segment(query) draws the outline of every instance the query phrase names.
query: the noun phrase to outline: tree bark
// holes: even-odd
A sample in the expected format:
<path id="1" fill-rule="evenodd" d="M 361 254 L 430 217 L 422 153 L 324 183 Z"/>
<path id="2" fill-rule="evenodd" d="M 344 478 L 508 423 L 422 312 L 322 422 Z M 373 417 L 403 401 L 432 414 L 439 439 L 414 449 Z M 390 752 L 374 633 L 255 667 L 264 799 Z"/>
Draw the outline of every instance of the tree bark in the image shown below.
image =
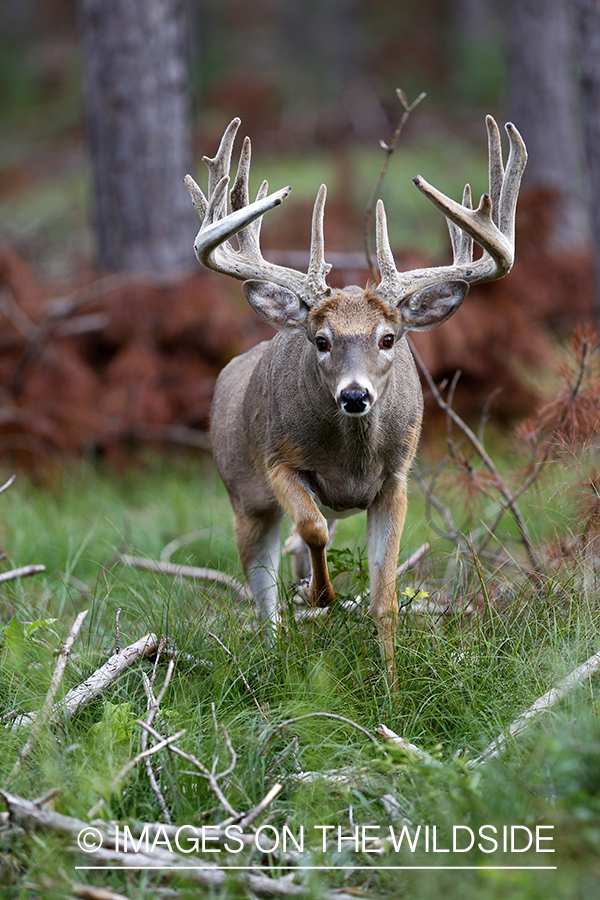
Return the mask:
<path id="1" fill-rule="evenodd" d="M 186 0 L 78 0 L 82 38 L 88 146 L 92 160 L 99 267 L 108 270 L 170 274 L 193 265 L 193 241 L 198 223 L 182 181 L 191 163 L 191 133 L 188 100 L 187 56 L 188 12 Z"/>
<path id="2" fill-rule="evenodd" d="M 600 2 L 596 0 L 574 0 L 578 45 L 579 73 L 585 154 L 587 163 L 587 185 L 588 209 L 590 220 L 595 279 L 594 314 L 595 327 L 600 331 Z"/>
<path id="3" fill-rule="evenodd" d="M 523 181 L 524 187 L 548 190 L 554 199 L 554 229 L 548 239 L 553 249 L 582 252 L 588 241 L 587 221 L 580 182 L 583 156 L 577 108 L 577 88 L 573 75 L 573 56 L 574 32 L 568 0 L 509 0 L 508 12 L 509 52 L 509 103 L 510 117 L 521 132 L 527 145 L 529 158 Z"/>

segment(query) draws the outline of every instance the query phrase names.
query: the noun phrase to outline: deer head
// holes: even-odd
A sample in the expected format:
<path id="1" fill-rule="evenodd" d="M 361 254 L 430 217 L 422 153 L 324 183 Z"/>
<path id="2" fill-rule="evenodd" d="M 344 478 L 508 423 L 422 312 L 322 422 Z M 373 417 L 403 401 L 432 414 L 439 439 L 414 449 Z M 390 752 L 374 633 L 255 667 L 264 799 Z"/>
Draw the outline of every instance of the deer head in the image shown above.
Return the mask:
<path id="1" fill-rule="evenodd" d="M 241 120 L 235 118 L 226 130 L 215 158 L 203 157 L 209 171 L 208 200 L 189 174 L 185 180 L 202 223 L 193 247 L 199 260 L 206 267 L 244 281 L 245 296 L 260 317 L 280 331 L 302 332 L 315 347 L 320 372 L 341 412 L 354 416 L 366 415 L 375 402 L 394 359 L 394 345 L 408 331 L 432 330 L 453 315 L 463 302 L 471 284 L 497 279 L 509 272 L 514 260 L 514 227 L 517 196 L 526 157 L 525 145 L 513 124 L 505 126 L 511 144 L 506 170 L 503 165 L 499 130 L 493 118 L 488 115 L 489 192 L 483 195 L 476 210 L 472 208 L 470 186 L 466 185 L 460 205 L 417 176 L 413 182 L 446 217 L 453 250 L 453 265 L 398 272 L 389 243 L 384 202 L 377 203 L 376 222 L 377 259 L 381 275 L 380 283 L 362 290 L 354 287 L 341 291 L 329 288 L 326 279 L 331 267 L 325 262 L 323 227 L 326 185 L 320 187 L 313 210 L 310 254 L 307 274 L 265 261 L 259 243 L 262 214 L 281 204 L 290 192 L 290 186 L 268 195 L 268 182 L 263 182 L 253 203 L 249 202 L 248 184 L 251 154 L 250 138 L 245 138 L 227 209 L 227 191 L 233 144 Z M 483 256 L 473 262 L 473 241 L 483 247 Z M 237 249 L 230 241 L 237 235 Z"/>

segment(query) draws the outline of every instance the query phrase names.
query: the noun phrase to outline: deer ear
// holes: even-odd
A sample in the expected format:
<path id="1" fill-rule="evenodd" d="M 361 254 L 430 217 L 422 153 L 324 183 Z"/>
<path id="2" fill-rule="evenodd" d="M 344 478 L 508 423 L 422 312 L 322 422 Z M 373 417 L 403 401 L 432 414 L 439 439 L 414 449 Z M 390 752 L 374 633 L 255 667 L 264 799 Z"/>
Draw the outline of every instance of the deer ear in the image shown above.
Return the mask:
<path id="1" fill-rule="evenodd" d="M 464 281 L 458 280 L 431 285 L 414 293 L 400 304 L 399 309 L 405 331 L 427 331 L 433 329 L 447 320 L 455 313 L 465 299 L 469 289 L 469 284 Z"/>
<path id="2" fill-rule="evenodd" d="M 250 304 L 261 319 L 280 331 L 294 332 L 303 331 L 308 312 L 307 306 L 291 291 L 270 282 L 254 280 L 248 280 L 243 283 L 243 290 Z"/>

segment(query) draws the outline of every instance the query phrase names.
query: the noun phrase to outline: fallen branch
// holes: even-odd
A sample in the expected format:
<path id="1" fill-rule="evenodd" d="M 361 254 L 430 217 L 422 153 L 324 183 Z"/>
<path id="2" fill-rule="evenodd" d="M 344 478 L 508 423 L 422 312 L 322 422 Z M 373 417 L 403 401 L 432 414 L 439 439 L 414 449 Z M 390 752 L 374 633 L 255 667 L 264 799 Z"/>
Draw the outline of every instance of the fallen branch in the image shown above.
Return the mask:
<path id="1" fill-rule="evenodd" d="M 120 852 L 115 849 L 115 829 L 98 822 L 98 830 L 102 837 L 102 846 L 92 854 L 86 854 L 86 862 L 93 865 L 116 864 L 134 869 L 145 868 L 160 869 L 161 878 L 180 878 L 185 876 L 197 884 L 218 890 L 226 885 L 229 878 L 228 873 L 218 868 L 215 863 L 194 855 L 193 858 L 158 847 L 147 853 L 136 851 Z M 72 841 L 70 849 L 77 853 L 82 853 L 77 844 L 78 835 L 89 828 L 88 822 L 58 813 L 36 805 L 29 801 L 0 788 L 0 794 L 8 808 L 10 823 L 30 832 L 52 830 L 68 835 Z M 241 882 L 256 895 L 267 897 L 309 897 L 309 890 L 303 886 L 295 884 L 287 878 L 275 879 L 259 873 L 246 872 L 240 875 Z M 342 897 L 333 893 L 326 897 Z"/>
<path id="2" fill-rule="evenodd" d="M 29 755 L 46 723 L 50 718 L 53 712 L 53 703 L 67 665 L 71 649 L 89 611 L 84 609 L 76 618 L 70 630 L 58 655 L 55 667 L 47 694 L 42 707 L 32 723 L 31 730 L 26 743 L 20 751 L 8 779 L 9 783 L 15 777 L 22 763 Z"/>
<path id="3" fill-rule="evenodd" d="M 31 564 L 33 565 L 28 565 L 15 569 L 6 572 L 0 573 L 0 583 L 7 582 L 19 578 L 26 577 L 42 573 L 46 571 L 45 565 L 39 564 Z"/>
<path id="4" fill-rule="evenodd" d="M 573 671 L 556 686 L 539 698 L 523 713 L 516 718 L 507 731 L 500 734 L 478 758 L 469 761 L 469 767 L 484 764 L 497 757 L 505 750 L 510 738 L 519 737 L 532 723 L 571 693 L 575 687 L 593 676 L 600 668 L 600 652 L 598 652 Z"/>
<path id="5" fill-rule="evenodd" d="M 57 896 L 61 896 L 67 898 L 77 898 L 77 900 L 129 900 L 125 895 L 103 888 L 81 883 L 70 882 L 69 884 L 48 881 L 45 879 L 41 879 L 41 884 L 27 883 L 23 886 L 26 890 L 35 891 L 38 895 L 43 891 L 48 891 Z M 68 890 L 69 894 L 65 894 L 65 890 Z"/>
<path id="6" fill-rule="evenodd" d="M 247 587 L 232 576 L 214 569 L 181 565 L 164 561 L 150 560 L 125 554 L 121 554 L 118 558 L 118 562 L 143 570 L 155 572 L 180 578 L 185 578 L 196 580 L 211 581 L 229 588 L 237 595 L 236 600 L 247 603 L 253 599 Z"/>
<path id="7" fill-rule="evenodd" d="M 85 682 L 71 689 L 59 703 L 52 709 L 52 717 L 71 718 L 81 709 L 102 693 L 136 662 L 150 655 L 156 651 L 158 644 L 158 638 L 154 633 L 149 633 L 138 641 L 110 657 L 104 665 L 90 676 Z M 15 730 L 21 727 L 32 724 L 37 720 L 39 713 L 33 712 L 18 717 L 12 722 L 11 730 Z"/>
<path id="8" fill-rule="evenodd" d="M 13 474 L 1 487 L 0 485 L 0 494 L 4 492 L 9 488 L 10 488 L 16 479 L 16 475 Z"/>
<path id="9" fill-rule="evenodd" d="M 407 741 L 385 725 L 381 724 L 376 727 L 376 733 L 380 738 L 393 743 L 402 749 L 414 754 L 415 757 L 422 761 L 430 758 L 428 754 L 415 745 Z"/>

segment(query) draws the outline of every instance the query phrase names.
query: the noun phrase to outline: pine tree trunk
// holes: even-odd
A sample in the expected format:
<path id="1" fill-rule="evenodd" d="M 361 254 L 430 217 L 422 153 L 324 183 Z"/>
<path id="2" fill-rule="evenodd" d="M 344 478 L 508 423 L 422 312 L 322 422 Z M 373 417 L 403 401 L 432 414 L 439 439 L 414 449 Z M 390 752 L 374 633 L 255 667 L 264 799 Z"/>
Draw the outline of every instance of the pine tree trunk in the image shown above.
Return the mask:
<path id="1" fill-rule="evenodd" d="M 555 218 L 551 244 L 560 250 L 581 251 L 587 244 L 587 222 L 580 184 L 580 176 L 583 156 L 577 112 L 577 89 L 572 75 L 574 37 L 569 8 L 571 0 L 510 0 L 508 8 L 509 56 L 509 101 L 510 117 L 521 132 L 527 145 L 529 157 L 523 183 L 524 187 L 542 188 L 555 194 Z"/>
<path id="2" fill-rule="evenodd" d="M 595 326 L 600 332 L 600 4 L 599 0 L 574 0 L 576 18 L 582 115 L 587 167 L 586 181 L 595 274 L 595 287 L 594 316 Z"/>
<path id="3" fill-rule="evenodd" d="M 186 37 L 188 33 L 187 0 L 78 0 L 82 36 L 88 146 L 92 160 L 99 267 L 108 270 L 169 274 L 194 265 L 193 242 L 198 222 L 182 181 L 191 163 L 191 135 L 188 106 Z"/>

